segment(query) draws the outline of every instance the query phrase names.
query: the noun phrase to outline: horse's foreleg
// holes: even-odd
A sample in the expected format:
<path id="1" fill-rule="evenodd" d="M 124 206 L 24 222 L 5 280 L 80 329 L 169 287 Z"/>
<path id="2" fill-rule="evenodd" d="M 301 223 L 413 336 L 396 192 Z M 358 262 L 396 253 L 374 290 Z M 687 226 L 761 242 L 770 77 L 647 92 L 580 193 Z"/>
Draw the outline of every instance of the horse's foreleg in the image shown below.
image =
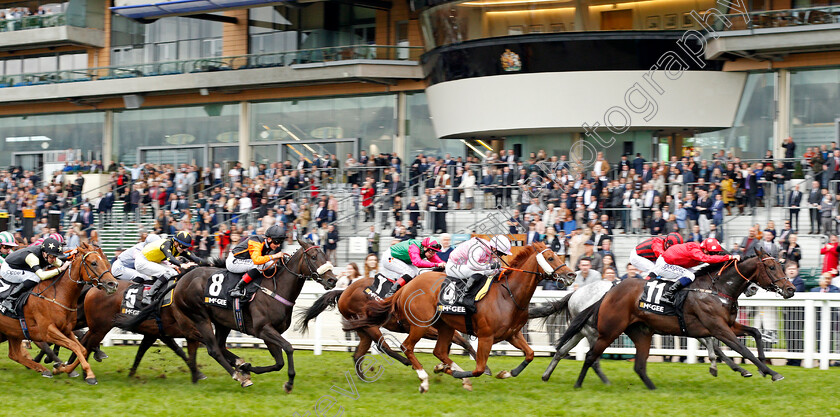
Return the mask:
<path id="1" fill-rule="evenodd" d="M 135 356 L 134 362 L 128 374 L 129 377 L 133 377 L 135 375 L 140 363 L 141 363 L 143 357 L 147 351 L 154 343 L 157 339 L 156 337 L 145 334 L 139 346 Z"/>
<path id="2" fill-rule="evenodd" d="M 550 363 L 542 375 L 542 381 L 548 381 L 560 360 L 568 354 L 584 337 L 584 330 L 575 335 L 567 342 L 562 346 L 558 347 Z M 590 346 L 594 345 L 593 341 L 590 339 Z"/>
<path id="3" fill-rule="evenodd" d="M 453 371 L 457 372 L 459 371 L 463 372 L 463 369 L 458 366 L 449 356 L 449 352 L 453 337 L 455 333 L 455 329 L 445 324 L 438 329 L 438 338 L 433 352 L 436 357 L 442 361 L 446 373 L 452 374 Z M 462 378 L 462 387 L 467 390 L 472 391 L 472 385 L 469 378 Z M 438 372 L 436 367 L 435 372 Z"/>
<path id="4" fill-rule="evenodd" d="M 643 330 L 641 326 L 632 326 L 624 331 L 631 339 L 634 343 L 636 350 L 634 369 L 649 390 L 654 390 L 655 386 L 646 374 L 646 364 L 650 351 L 652 336 L 652 332 Z"/>
<path id="5" fill-rule="evenodd" d="M 281 370 L 284 366 L 283 352 L 285 351 L 289 362 L 288 373 L 289 381 L 283 386 L 287 393 L 293 389 L 295 373 L 293 362 L 293 349 L 290 343 L 284 339 L 279 331 L 273 327 L 266 325 L 261 328 L 257 335 L 265 342 L 272 356 L 275 360 L 275 364 L 270 366 L 254 367 L 246 364 L 242 366 L 242 371 L 248 371 L 259 374 Z"/>
<path id="6" fill-rule="evenodd" d="M 521 331 L 519 331 L 507 340 L 508 342 L 515 347 L 520 350 L 525 354 L 525 358 L 522 363 L 515 368 L 510 372 L 510 376 L 515 377 L 519 375 L 528 365 L 534 359 L 534 350 L 530 347 Z M 497 377 L 498 378 L 507 378 L 506 371 L 501 371 Z"/>
<path id="7" fill-rule="evenodd" d="M 216 331 L 215 336 L 216 342 L 225 358 L 232 366 L 237 367 L 245 364 L 246 362 L 236 355 L 231 352 L 227 347 L 226 341 L 232 329 L 224 327 L 216 326 Z"/>
<path id="8" fill-rule="evenodd" d="M 718 358 L 734 371 L 739 373 L 743 377 L 751 377 L 753 373 L 751 373 L 734 362 L 733 360 L 723 353 L 721 349 L 716 345 L 713 346 L 714 351 Z"/>
<path id="9" fill-rule="evenodd" d="M 86 359 L 86 349 L 81 345 L 72 332 L 68 335 L 61 332 L 54 324 L 50 324 L 47 329 L 47 336 L 53 340 L 47 340 L 72 351 L 77 357 L 76 361 L 69 365 L 65 366 L 60 366 L 56 369 L 60 372 L 70 373 L 74 370 L 76 366 L 80 364 L 85 372 L 85 381 L 89 384 L 94 385 L 98 383 L 90 365 Z"/>
<path id="10" fill-rule="evenodd" d="M 52 362 L 57 363 L 61 362 L 60 358 L 57 356 L 57 352 L 52 349 L 48 343 L 40 341 L 36 341 L 35 344 L 40 350 L 33 360 L 36 362 L 41 362 L 46 356 L 47 360 L 46 363 Z"/>
<path id="11" fill-rule="evenodd" d="M 477 377 L 484 373 L 489 355 L 492 348 L 493 340 L 493 335 L 483 336 L 478 337 L 478 345 L 476 363 L 476 368 L 472 371 L 456 371 L 451 374 L 456 378 Z"/>
<path id="12" fill-rule="evenodd" d="M 39 372 L 46 377 L 52 377 L 52 373 L 45 367 L 39 363 L 34 361 L 29 357 L 28 352 L 21 347 L 22 339 L 10 337 L 8 338 L 9 346 L 9 351 L 8 355 L 10 359 L 23 365 L 28 368 Z"/>
<path id="13" fill-rule="evenodd" d="M 718 357 L 714 349 L 713 343 L 713 339 L 709 337 L 704 338 L 697 338 L 703 344 L 707 351 L 710 363 L 709 371 L 712 376 L 717 377 L 718 373 L 717 367 Z"/>
<path id="14" fill-rule="evenodd" d="M 757 348 L 758 355 L 758 359 L 762 361 L 762 362 L 766 360 L 766 356 L 765 355 L 763 337 L 761 333 L 757 328 L 741 324 L 742 323 L 735 322 L 732 326 L 733 332 L 738 336 L 743 336 L 747 335 L 752 336 L 755 340 Z"/>
<path id="15" fill-rule="evenodd" d="M 783 379 L 781 375 L 771 369 L 760 360 L 747 348 L 740 342 L 731 328 L 722 320 L 719 319 L 709 324 L 705 324 L 706 328 L 712 331 L 712 335 L 740 354 L 745 358 L 748 359 L 755 364 L 763 375 L 771 374 L 773 382 Z"/>
<path id="16" fill-rule="evenodd" d="M 217 344 L 212 324 L 208 318 L 195 315 L 188 317 L 193 323 L 207 349 L 209 355 L 215 360 L 236 380 L 244 387 L 253 384 L 248 378 L 236 371 L 226 359 Z"/>
<path id="17" fill-rule="evenodd" d="M 95 346 L 91 347 L 86 347 L 90 353 L 91 350 L 94 354 L 94 358 L 97 362 L 101 362 L 103 359 L 107 359 L 108 355 L 100 349 L 99 342 Z M 78 340 L 82 341 L 87 334 L 84 330 L 79 329 L 74 331 L 74 333 Z M 68 361 L 73 360 L 72 356 Z"/>
<path id="18" fill-rule="evenodd" d="M 456 331 L 453 336 L 453 342 L 457 344 L 462 347 L 466 351 L 475 361 L 477 353 L 467 338 L 460 332 Z M 485 375 L 491 376 L 492 372 L 488 366 L 485 370 Z"/>

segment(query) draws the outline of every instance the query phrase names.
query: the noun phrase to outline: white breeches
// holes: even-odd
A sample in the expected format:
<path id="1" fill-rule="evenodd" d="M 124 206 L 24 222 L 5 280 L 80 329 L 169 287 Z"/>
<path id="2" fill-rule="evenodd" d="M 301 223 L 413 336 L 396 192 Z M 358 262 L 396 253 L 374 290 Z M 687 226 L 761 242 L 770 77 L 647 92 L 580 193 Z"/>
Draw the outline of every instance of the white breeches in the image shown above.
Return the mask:
<path id="1" fill-rule="evenodd" d="M 0 276 L 9 282 L 17 284 L 22 283 L 25 281 L 30 281 L 41 282 L 40 278 L 33 272 L 24 270 L 20 270 L 12 269 L 7 262 L 4 262 L 0 268 Z"/>
<path id="2" fill-rule="evenodd" d="M 654 262 L 637 254 L 634 247 L 628 261 L 639 270 L 640 275 L 644 276 L 653 270 L 655 265 Z"/>
<path id="3" fill-rule="evenodd" d="M 144 281 L 149 281 L 151 278 L 148 276 L 140 273 L 133 269 L 126 266 L 118 258 L 112 265 L 111 271 L 114 276 L 121 280 L 125 280 L 132 281 L 138 279 Z"/>
<path id="4" fill-rule="evenodd" d="M 269 267 L 275 264 L 275 262 L 271 261 L 261 265 L 256 265 L 250 258 L 246 259 L 242 259 L 236 258 L 231 252 L 226 259 L 226 267 L 230 272 L 238 274 L 245 273 L 254 268 L 263 271 Z"/>
<path id="5" fill-rule="evenodd" d="M 662 256 L 657 261 L 653 269 L 654 273 L 664 279 L 669 280 L 677 280 L 683 277 L 687 277 L 693 282 L 695 278 L 694 274 L 691 270 L 675 265 L 667 264 Z"/>
<path id="6" fill-rule="evenodd" d="M 143 256 L 140 256 L 135 259 L 135 271 L 153 278 L 162 277 L 170 278 L 177 275 L 177 270 L 162 264 L 150 261 Z"/>
<path id="7" fill-rule="evenodd" d="M 391 257 L 382 263 L 382 268 L 386 277 L 394 280 L 406 275 L 414 277 L 419 273 L 419 268 L 413 265 L 410 265 L 396 258 Z"/>

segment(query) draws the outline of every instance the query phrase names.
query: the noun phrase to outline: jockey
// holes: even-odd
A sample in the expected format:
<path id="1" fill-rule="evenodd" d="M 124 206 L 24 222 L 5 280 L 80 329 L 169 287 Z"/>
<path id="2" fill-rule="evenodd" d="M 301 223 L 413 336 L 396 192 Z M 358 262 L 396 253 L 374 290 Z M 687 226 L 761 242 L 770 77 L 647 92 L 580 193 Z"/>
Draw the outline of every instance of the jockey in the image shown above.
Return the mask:
<path id="1" fill-rule="evenodd" d="M 473 238 L 458 245 L 456 249 L 451 253 L 447 262 L 445 271 L 447 276 L 466 280 L 465 293 L 461 295 L 459 302 L 471 312 L 475 312 L 475 293 L 480 287 L 474 284 L 483 282 L 485 277 L 489 277 L 499 272 L 500 268 L 499 257 L 506 255 L 511 255 L 511 242 L 507 237 L 500 235 L 492 238 L 489 242 L 481 238 Z"/>
<path id="2" fill-rule="evenodd" d="M 401 287 L 419 273 L 419 268 L 426 268 L 445 267 L 446 263 L 439 258 L 436 253 L 441 250 L 441 246 L 436 240 L 427 237 L 421 241 L 418 239 L 412 239 L 393 245 L 390 249 L 391 255 L 389 259 L 383 263 L 383 268 L 387 271 L 399 278 L 392 286 L 385 298 L 392 296 Z"/>
<path id="3" fill-rule="evenodd" d="M 3 231 L 5 232 L 0 232 L 0 265 L 4 262 L 6 257 L 18 246 L 12 234 L 7 231 Z"/>
<path id="4" fill-rule="evenodd" d="M 226 267 L 231 273 L 244 274 L 234 288 L 230 290 L 229 295 L 233 297 L 241 297 L 245 296 L 244 286 L 262 275 L 262 271 L 272 265 L 272 261 L 283 258 L 284 254 L 280 252 L 285 239 L 285 234 L 279 225 L 273 225 L 266 231 L 265 236 L 256 235 L 239 242 L 231 251 L 226 260 Z"/>
<path id="5" fill-rule="evenodd" d="M 116 261 L 112 265 L 111 271 L 116 278 L 123 280 L 130 280 L 139 283 L 152 279 L 148 276 L 140 273 L 135 270 L 135 259 L 140 256 L 144 248 L 148 245 L 161 239 L 157 234 L 149 234 L 146 238 L 144 242 L 140 242 L 120 254 Z"/>
<path id="6" fill-rule="evenodd" d="M 643 241 L 635 247 L 630 256 L 629 261 L 633 265 L 640 271 L 640 275 L 644 275 L 647 272 L 652 280 L 656 277 L 652 272 L 656 262 L 665 252 L 671 245 L 683 244 L 683 238 L 681 234 L 673 232 L 665 236 L 654 236 Z"/>
<path id="7" fill-rule="evenodd" d="M 27 291 L 35 287 L 40 281 L 52 278 L 64 271 L 70 266 L 70 262 L 63 262 L 58 258 L 61 253 L 61 246 L 58 241 L 52 238 L 46 238 L 40 247 L 28 247 L 10 254 L 0 268 L 0 276 L 9 282 L 17 284 L 2 304 L 2 310 L 7 311 L 12 310 L 18 298 Z M 45 270 L 45 268 L 53 265 L 57 269 Z"/>
<path id="8" fill-rule="evenodd" d="M 658 259 L 653 271 L 664 279 L 669 280 L 677 280 L 662 294 L 662 300 L 666 302 L 673 302 L 672 298 L 674 294 L 694 281 L 696 275 L 688 269 L 704 263 L 714 264 L 740 258 L 740 255 L 710 255 L 722 251 L 722 245 L 715 238 L 707 238 L 702 243 L 690 242 L 670 247 L 662 257 Z"/>
<path id="9" fill-rule="evenodd" d="M 144 293 L 142 303 L 146 305 L 150 304 L 159 289 L 164 286 L 169 279 L 175 276 L 179 273 L 172 267 L 162 264 L 164 260 L 177 267 L 181 267 L 182 263 L 176 257 L 183 256 L 198 264 L 205 264 L 202 260 L 190 252 L 189 248 L 192 244 L 192 235 L 187 231 L 179 231 L 174 236 L 156 241 L 144 246 L 140 256 L 135 257 L 135 268 L 137 272 L 148 276 L 156 280 L 150 290 Z"/>

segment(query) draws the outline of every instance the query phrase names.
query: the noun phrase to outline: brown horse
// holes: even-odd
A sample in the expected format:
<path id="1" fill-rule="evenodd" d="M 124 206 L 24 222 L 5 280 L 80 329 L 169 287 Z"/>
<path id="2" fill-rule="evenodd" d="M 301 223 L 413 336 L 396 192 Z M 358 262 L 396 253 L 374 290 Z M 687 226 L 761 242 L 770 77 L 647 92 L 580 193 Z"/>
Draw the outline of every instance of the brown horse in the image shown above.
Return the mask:
<path id="1" fill-rule="evenodd" d="M 187 323 L 176 309 L 167 306 L 160 309 L 160 329 L 155 319 L 147 319 L 131 330 L 144 336 L 136 354 L 134 362 L 129 372 L 128 377 L 134 376 L 145 352 L 159 339 L 171 349 L 186 362 L 190 370 L 193 383 L 205 378 L 203 374 L 198 371 L 195 358 L 199 343 L 197 339 L 188 337 L 196 333 L 195 329 L 189 329 Z M 89 353 L 98 346 L 107 334 L 115 326 L 115 319 L 121 312 L 121 305 L 128 289 L 133 282 L 127 281 L 120 281 L 115 294 L 110 296 L 105 291 L 95 288 L 90 290 L 85 298 L 83 307 L 87 318 L 88 331 L 80 341 Z M 184 352 L 174 338 L 183 337 L 187 338 L 188 357 Z M 140 293 L 133 296 L 139 297 Z"/>
<path id="2" fill-rule="evenodd" d="M 457 378 L 478 377 L 484 373 L 492 345 L 497 342 L 506 341 L 525 353 L 525 360 L 511 372 L 503 371 L 498 374 L 498 378 L 516 377 L 533 359 L 534 353 L 520 331 L 528 319 L 528 306 L 539 281 L 544 278 L 563 280 L 567 286 L 575 279 L 575 273 L 542 243 L 535 243 L 515 256 L 511 263 L 511 267 L 502 273 L 482 301 L 476 304 L 477 311 L 472 317 L 472 328 L 478 339 L 476 367 L 473 371 L 464 371 L 447 356 L 455 330 L 467 332 L 466 316 L 441 314 L 437 310 L 438 299 L 445 273 L 426 272 L 413 279 L 390 298 L 381 302 L 371 300 L 366 303 L 363 317 L 346 321 L 345 330 L 364 331 L 372 327 L 377 328 L 393 320 L 397 321 L 409 330 L 409 335 L 402 345 L 404 351 L 421 381 L 420 393 L 428 392 L 429 386 L 428 376 L 414 353 L 414 346 L 425 335 L 429 325 L 438 329 L 438 340 L 433 353 L 447 366 L 445 372 Z"/>
<path id="3" fill-rule="evenodd" d="M 339 311 L 345 319 L 360 317 L 363 313 L 363 309 L 366 303 L 370 298 L 364 290 L 374 283 L 373 277 L 354 280 L 345 290 L 335 290 L 327 292 L 314 302 L 311 307 L 301 312 L 298 329 L 307 330 L 309 321 L 315 318 L 327 309 L 337 306 Z M 383 337 L 378 327 L 372 327 L 367 329 L 357 331 L 359 342 L 353 355 L 353 359 L 358 375 L 364 375 L 361 368 L 362 361 L 358 360 L 367 353 L 375 340 L 377 348 L 407 366 L 412 364 L 405 357 L 391 349 Z M 475 359 L 476 353 L 472 346 L 459 332 L 453 335 L 453 341 L 460 346 Z M 391 332 L 406 332 L 405 328 L 392 318 L 384 327 Z M 428 327 L 424 338 L 435 340 L 439 337 L 436 328 Z M 465 380 L 465 386 L 468 386 L 468 380 Z"/>
<path id="4" fill-rule="evenodd" d="M 225 348 L 225 341 L 231 330 L 238 327 L 233 313 L 229 310 L 206 304 L 203 299 L 210 276 L 220 272 L 219 268 L 196 268 L 186 273 L 178 280 L 172 306 L 183 316 L 182 329 L 196 329 L 196 333 L 188 337 L 201 340 L 207 348 L 209 354 L 236 380 L 244 387 L 251 386 L 250 372 L 257 374 L 279 370 L 284 367 L 283 352 L 288 358 L 288 381 L 283 388 L 289 393 L 293 388 L 295 373 L 293 358 L 293 346 L 281 335 L 291 325 L 293 305 L 300 293 L 307 278 L 311 278 L 328 289 L 333 289 L 337 280 L 323 250 L 311 242 L 298 239 L 301 248 L 278 267 L 278 272 L 264 279 L 261 288 L 242 311 L 243 321 L 243 333 L 262 338 L 276 362 L 272 366 L 252 367 Z M 117 323 L 121 328 L 132 329 L 141 324 L 154 309 L 150 307 L 144 308 L 138 316 L 118 318 Z"/>
<path id="5" fill-rule="evenodd" d="M 688 290 L 683 309 L 687 333 L 683 335 L 698 338 L 715 337 L 757 366 L 762 376 L 771 375 L 774 382 L 784 377 L 770 369 L 739 341 L 735 332 L 735 315 L 731 313 L 737 309 L 737 299 L 752 281 L 766 290 L 776 292 L 787 298 L 794 296 L 795 288 L 785 275 L 783 268 L 776 259 L 767 255 L 763 249 L 757 249 L 757 256 L 707 266 L 696 273 L 697 279 Z M 647 312 L 639 309 L 639 303 L 646 281 L 642 280 L 624 280 L 607 293 L 603 299 L 585 310 L 574 319 L 557 344 L 561 346 L 570 340 L 588 321 L 595 313 L 599 337 L 587 354 L 575 387 L 580 388 L 588 370 L 610 344 L 623 332 L 629 336 L 636 346 L 634 369 L 649 389 L 654 390 L 655 386 L 645 372 L 653 334 L 682 335 L 677 318 Z"/>
<path id="6" fill-rule="evenodd" d="M 117 287 L 117 282 L 110 271 L 110 264 L 100 248 L 84 243 L 77 248 L 77 253 L 69 260 L 70 266 L 67 270 L 56 277 L 39 283 L 32 291 L 30 298 L 24 309 L 24 314 L 32 340 L 52 343 L 70 349 L 78 358 L 72 365 L 56 364 L 55 371 L 70 373 L 80 363 L 85 373 L 85 381 L 91 384 L 96 384 L 97 380 L 89 364 L 85 359 L 86 351 L 73 334 L 77 319 L 77 303 L 84 284 L 88 282 L 113 294 Z M 25 338 L 19 321 L 5 316 L 0 316 L 0 332 L 9 339 L 9 358 L 46 376 L 52 375 L 44 366 L 32 360 L 27 352 L 21 348 L 21 341 Z"/>

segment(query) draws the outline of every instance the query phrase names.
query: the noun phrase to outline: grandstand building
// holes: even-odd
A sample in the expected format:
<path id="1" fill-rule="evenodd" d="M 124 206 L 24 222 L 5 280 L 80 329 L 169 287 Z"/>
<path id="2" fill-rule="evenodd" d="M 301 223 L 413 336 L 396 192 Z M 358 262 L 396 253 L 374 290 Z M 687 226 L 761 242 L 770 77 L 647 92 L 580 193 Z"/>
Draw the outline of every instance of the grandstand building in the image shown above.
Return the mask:
<path id="1" fill-rule="evenodd" d="M 64 162 L 69 148 L 73 157 L 111 162 L 196 163 L 313 159 L 313 154 L 335 153 L 342 162 L 346 154 L 396 152 L 405 159 L 419 153 L 465 155 L 469 152 L 512 148 L 524 155 L 544 148 L 550 155 L 566 154 L 577 143 L 588 143 L 614 161 L 625 152 L 663 159 L 690 149 L 709 155 L 721 148 L 745 157 L 759 157 L 791 135 L 803 146 L 835 140 L 840 94 L 840 10 L 825 3 L 778 1 L 747 2 L 663 0 L 609 2 L 597 0 L 393 0 L 333 1 L 197 0 L 158 2 L 143 0 L 73 0 L 63 3 L 33 0 L 0 2 L 0 165 L 14 164 L 37 170 Z"/>

